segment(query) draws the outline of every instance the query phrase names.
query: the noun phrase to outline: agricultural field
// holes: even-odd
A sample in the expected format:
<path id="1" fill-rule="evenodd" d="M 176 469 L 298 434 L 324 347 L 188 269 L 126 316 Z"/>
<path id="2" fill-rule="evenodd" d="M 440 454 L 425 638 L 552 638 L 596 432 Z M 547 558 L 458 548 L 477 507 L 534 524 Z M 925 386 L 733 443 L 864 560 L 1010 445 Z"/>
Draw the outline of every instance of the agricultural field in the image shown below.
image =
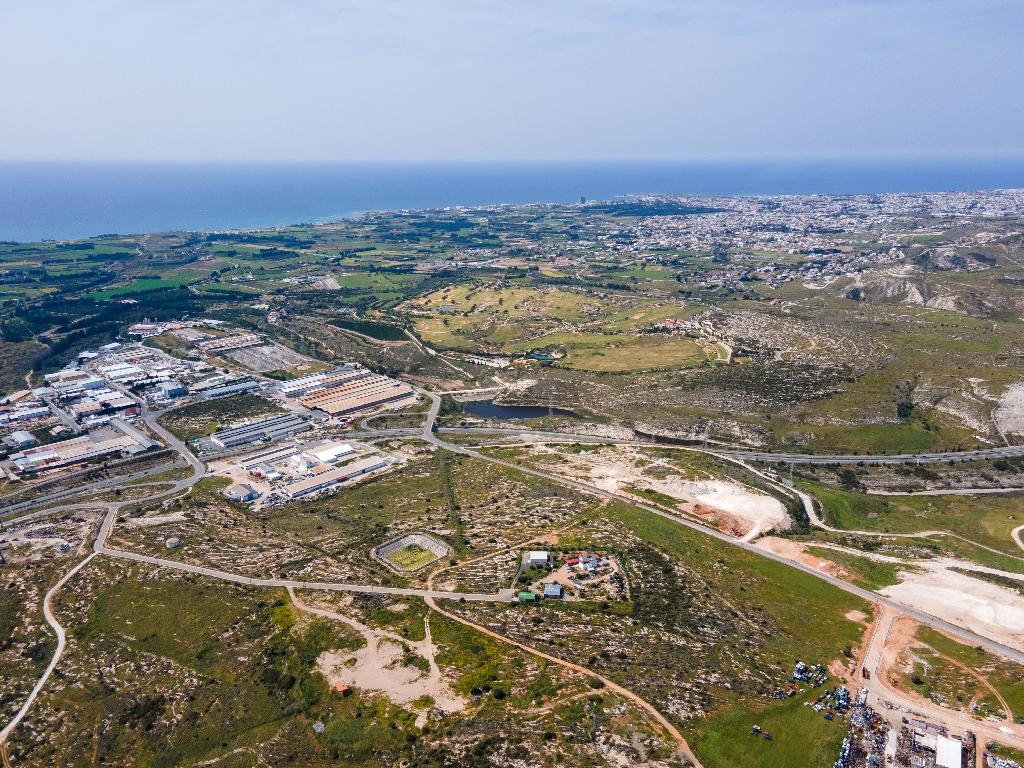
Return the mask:
<path id="1" fill-rule="evenodd" d="M 398 570 L 404 572 L 413 573 L 420 570 L 449 555 L 451 550 L 447 545 L 437 539 L 426 534 L 418 533 L 404 535 L 373 550 L 375 555 Z"/>
<path id="2" fill-rule="evenodd" d="M 691 318 L 701 307 L 647 300 L 618 300 L 613 303 L 597 300 L 590 292 L 493 286 L 465 286 L 441 290 L 402 306 L 411 315 L 434 314 L 430 317 L 415 317 L 414 328 L 424 340 L 438 347 L 495 354 L 513 354 L 534 351 L 564 354 L 557 366 L 599 372 L 622 372 L 658 369 L 676 369 L 700 364 L 707 359 L 704 349 L 688 338 L 641 336 L 637 332 L 666 321 L 682 321 Z"/>
<path id="3" fill-rule="evenodd" d="M 406 547 L 393 553 L 386 558 L 401 570 L 412 572 L 432 563 L 437 559 L 436 555 L 428 550 L 422 548 L 415 544 L 411 544 Z"/>
<path id="4" fill-rule="evenodd" d="M 445 357 L 444 352 L 507 357 L 513 363 L 500 377 L 512 399 L 584 408 L 625 427 L 658 425 L 664 432 L 805 451 L 913 452 L 975 446 L 1021 433 L 1024 369 L 1018 282 L 1024 278 L 1013 215 L 973 222 L 940 196 L 918 199 L 916 212 L 889 206 L 900 201 L 856 199 L 859 218 L 845 218 L 828 199 L 652 201 L 576 206 L 518 206 L 470 211 L 375 213 L 338 222 L 235 233 L 177 233 L 0 247 L 9 303 L 0 307 L 4 343 L 13 345 L 0 374 L 12 385 L 30 370 L 48 371 L 69 361 L 80 349 L 117 338 L 133 320 L 202 316 L 249 328 L 316 360 L 351 359 L 439 390 L 491 385 L 495 369 Z M 744 231 L 752 214 L 776 224 L 807 215 L 814 224 L 800 237 L 783 229 L 751 230 L 742 246 L 720 232 L 719 221 Z M 1000 210 L 1014 210 L 1014 197 L 999 198 Z M 409 329 L 430 352 L 408 338 Z"/>

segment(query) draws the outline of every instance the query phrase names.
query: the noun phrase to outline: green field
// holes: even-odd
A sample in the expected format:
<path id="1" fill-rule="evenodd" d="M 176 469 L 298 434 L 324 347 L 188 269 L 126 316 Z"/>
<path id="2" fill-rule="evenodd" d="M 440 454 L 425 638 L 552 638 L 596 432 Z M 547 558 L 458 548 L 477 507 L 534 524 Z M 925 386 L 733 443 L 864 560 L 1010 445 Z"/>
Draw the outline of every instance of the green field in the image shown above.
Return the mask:
<path id="1" fill-rule="evenodd" d="M 869 558 L 835 550 L 830 548 L 810 546 L 805 551 L 812 554 L 840 565 L 847 574 L 844 578 L 851 582 L 872 590 L 879 590 L 885 587 L 899 583 L 899 572 L 912 567 L 893 563 L 877 561 Z"/>
<path id="2" fill-rule="evenodd" d="M 863 628 L 845 617 L 852 608 L 868 612 L 866 603 L 813 577 L 773 561 L 742 552 L 659 517 L 627 507 L 614 504 L 611 517 L 623 521 L 633 533 L 664 548 L 666 552 L 691 568 L 735 605 L 767 614 L 778 629 L 765 642 L 764 654 L 786 666 L 798 658 L 808 660 L 842 658 L 844 648 L 859 641 Z M 707 768 L 751 768 L 826 765 L 835 759 L 846 729 L 835 722 L 830 723 L 795 699 L 778 701 L 719 690 L 720 703 L 703 719 L 691 724 L 684 731 Z M 747 735 L 755 724 L 774 735 L 772 743 Z M 644 601 L 644 595 L 633 593 L 636 600 Z"/>
<path id="3" fill-rule="evenodd" d="M 129 285 L 111 288 L 90 293 L 86 296 L 96 301 L 103 301 L 118 297 L 129 296 L 134 294 L 163 289 L 177 288 L 191 283 L 195 279 L 192 275 L 172 278 L 146 278 L 134 279 Z"/>
<path id="4" fill-rule="evenodd" d="M 849 530 L 866 530 L 897 533 L 910 533 L 935 530 L 952 532 L 971 541 L 1019 557 L 1020 551 L 1010 536 L 1010 531 L 1024 520 L 1021 494 L 996 494 L 972 496 L 955 495 L 943 496 L 876 496 L 841 490 L 818 483 L 798 481 L 799 486 L 821 502 L 826 522 L 838 528 Z"/>
<path id="5" fill-rule="evenodd" d="M 1011 709 L 1015 719 L 1024 714 L 1024 669 L 1019 665 L 1006 661 L 979 648 L 963 644 L 927 627 L 917 628 L 916 638 L 923 646 L 914 650 L 919 661 L 914 665 L 913 673 L 905 676 L 904 684 L 925 696 L 937 693 L 965 709 L 974 698 L 986 710 L 983 714 L 995 712 L 1002 716 L 1006 715 L 998 701 L 978 680 L 955 663 L 963 664 L 971 671 L 982 676 L 999 692 Z"/>
<path id="6" fill-rule="evenodd" d="M 338 318 L 331 321 L 331 324 L 339 328 L 356 332 L 382 341 L 398 341 L 409 340 L 402 328 L 392 324 L 370 320 L 346 318 Z"/>
<path id="7" fill-rule="evenodd" d="M 600 340 L 604 343 L 573 345 L 558 365 L 587 371 L 620 373 L 634 371 L 682 368 L 700 364 L 707 358 L 700 346 L 688 339 L 676 337 L 660 338 L 656 336 L 607 336 Z"/>

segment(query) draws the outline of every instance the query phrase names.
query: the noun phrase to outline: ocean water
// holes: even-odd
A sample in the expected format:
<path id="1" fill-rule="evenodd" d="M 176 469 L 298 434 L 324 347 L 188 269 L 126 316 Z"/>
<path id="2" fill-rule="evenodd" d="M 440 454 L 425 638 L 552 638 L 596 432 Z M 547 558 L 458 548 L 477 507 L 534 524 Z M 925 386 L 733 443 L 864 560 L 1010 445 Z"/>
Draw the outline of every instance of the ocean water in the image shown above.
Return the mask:
<path id="1" fill-rule="evenodd" d="M 245 228 L 328 220 L 370 210 L 424 209 L 458 205 L 540 202 L 572 202 L 580 198 L 609 199 L 633 193 L 712 194 L 718 195 L 833 194 L 965 190 L 1024 187 L 1024 157 L 1010 160 L 939 160 L 907 162 L 611 163 L 492 164 L 146 164 L 117 163 L 0 163 L 0 240 L 70 239 L 108 233 L 128 234 L 157 231 Z"/>

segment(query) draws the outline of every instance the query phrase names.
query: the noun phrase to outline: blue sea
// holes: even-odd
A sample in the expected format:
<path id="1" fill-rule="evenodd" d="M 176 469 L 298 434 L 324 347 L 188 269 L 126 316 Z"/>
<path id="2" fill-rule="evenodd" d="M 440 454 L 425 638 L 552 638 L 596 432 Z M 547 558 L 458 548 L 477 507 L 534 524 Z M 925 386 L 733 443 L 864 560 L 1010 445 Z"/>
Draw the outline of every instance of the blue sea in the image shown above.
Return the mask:
<path id="1" fill-rule="evenodd" d="M 711 194 L 715 195 L 834 194 L 964 190 L 1024 187 L 1024 157 L 1011 160 L 849 161 L 844 162 L 449 164 L 192 164 L 72 163 L 0 163 L 0 240 L 70 239 L 109 233 L 129 234 L 158 231 L 248 228 L 335 219 L 370 210 L 424 209 L 458 205 L 576 201 L 580 198 L 609 199 L 633 193 Z"/>

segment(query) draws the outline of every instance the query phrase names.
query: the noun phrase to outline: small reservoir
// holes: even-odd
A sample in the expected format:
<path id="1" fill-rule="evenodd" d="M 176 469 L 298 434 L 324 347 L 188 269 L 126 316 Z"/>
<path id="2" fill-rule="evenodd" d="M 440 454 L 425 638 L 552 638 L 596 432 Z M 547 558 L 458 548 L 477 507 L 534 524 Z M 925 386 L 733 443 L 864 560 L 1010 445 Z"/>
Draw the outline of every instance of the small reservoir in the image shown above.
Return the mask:
<path id="1" fill-rule="evenodd" d="M 508 406 L 496 404 L 490 401 L 475 401 L 463 404 L 463 411 L 467 414 L 478 418 L 503 420 L 540 418 L 554 416 L 580 419 L 585 418 L 571 410 L 541 406 L 510 405 Z"/>

